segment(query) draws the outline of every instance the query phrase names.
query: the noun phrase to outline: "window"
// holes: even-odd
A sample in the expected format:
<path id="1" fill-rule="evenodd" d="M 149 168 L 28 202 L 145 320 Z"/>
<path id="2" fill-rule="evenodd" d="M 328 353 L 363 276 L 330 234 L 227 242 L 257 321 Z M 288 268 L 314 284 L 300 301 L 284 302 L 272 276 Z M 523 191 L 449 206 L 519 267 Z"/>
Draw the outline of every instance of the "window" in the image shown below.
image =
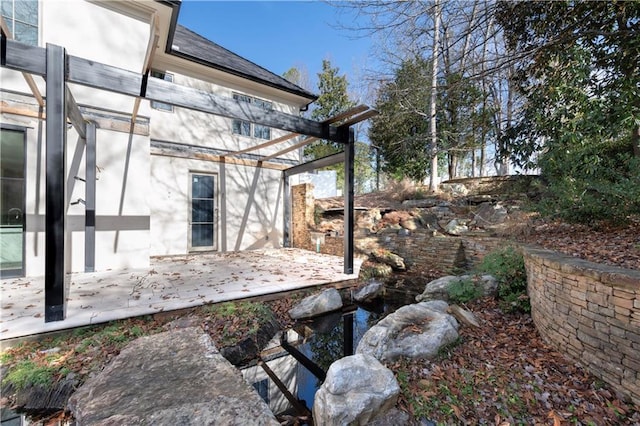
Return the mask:
<path id="1" fill-rule="evenodd" d="M 15 40 L 31 45 L 38 46 L 38 0 L 1 0 L 1 13 L 11 32 Z"/>
<path id="2" fill-rule="evenodd" d="M 158 110 L 170 112 L 173 112 L 173 106 L 169 104 L 163 103 L 161 102 L 151 101 L 151 107 Z M 173 76 L 174 75 L 154 70 L 151 70 L 151 77 L 162 79 L 166 81 L 173 82 Z"/>
<path id="3" fill-rule="evenodd" d="M 192 173 L 190 181 L 191 209 L 190 208 L 189 239 L 189 243 L 190 249 L 195 251 L 202 250 L 216 250 L 216 194 L 215 175 L 196 174 Z"/>
<path id="4" fill-rule="evenodd" d="M 256 138 L 269 140 L 271 137 L 271 130 L 269 127 L 255 124 L 241 120 L 233 120 L 232 127 L 233 133 L 243 136 L 252 136 Z M 236 93 L 233 94 L 233 99 L 237 101 L 251 103 L 267 111 L 271 110 L 273 106 L 271 102 Z"/>
<path id="5" fill-rule="evenodd" d="M 253 387 L 264 401 L 267 404 L 271 403 L 270 402 L 269 385 L 269 381 L 268 379 L 264 379 L 253 383 Z"/>
<path id="6" fill-rule="evenodd" d="M 0 132 L 0 183 L 0 234 L 2 245 L 0 251 L 0 278 L 6 278 L 24 275 L 25 192 L 26 136 L 25 130 L 9 125 L 2 125 Z"/>

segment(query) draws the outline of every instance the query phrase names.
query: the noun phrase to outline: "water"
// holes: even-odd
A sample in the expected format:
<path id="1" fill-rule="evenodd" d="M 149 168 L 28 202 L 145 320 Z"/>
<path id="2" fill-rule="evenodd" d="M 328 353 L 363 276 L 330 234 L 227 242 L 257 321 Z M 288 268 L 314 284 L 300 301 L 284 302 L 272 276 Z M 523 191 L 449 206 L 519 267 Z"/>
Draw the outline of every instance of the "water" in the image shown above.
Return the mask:
<path id="1" fill-rule="evenodd" d="M 280 345 L 274 342 L 272 351 L 277 351 L 276 347 L 280 347 L 280 352 L 269 359 L 265 359 L 268 365 L 291 392 L 294 398 L 302 402 L 311 411 L 315 394 L 323 382 L 325 373 L 333 362 L 345 356 L 353 354 L 364 334 L 383 317 L 403 306 L 415 302 L 415 296 L 424 288 L 424 284 L 395 280 L 385 286 L 385 297 L 378 299 L 371 303 L 346 306 L 341 312 L 327 314 L 295 325 L 286 335 L 288 344 L 295 349 L 286 351 L 287 343 Z M 254 385 L 276 415 L 289 414 L 295 416 L 292 410 L 292 404 L 287 402 L 275 385 L 267 380 L 259 367 L 251 367 L 256 370 L 243 370 L 244 377 Z M 300 353 L 309 360 L 302 363 L 296 359 L 301 357 L 295 353 Z M 314 365 L 308 366 L 309 361 Z"/>

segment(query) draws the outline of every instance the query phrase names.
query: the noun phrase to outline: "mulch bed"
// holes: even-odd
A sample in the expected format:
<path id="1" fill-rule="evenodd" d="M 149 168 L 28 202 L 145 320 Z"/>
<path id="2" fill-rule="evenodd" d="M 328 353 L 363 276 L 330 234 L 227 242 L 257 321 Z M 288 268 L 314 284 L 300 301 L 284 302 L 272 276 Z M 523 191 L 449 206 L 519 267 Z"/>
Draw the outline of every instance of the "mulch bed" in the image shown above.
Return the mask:
<path id="1" fill-rule="evenodd" d="M 520 236 L 519 240 L 532 244 L 536 244 L 548 249 L 558 251 L 568 255 L 598 263 L 602 263 L 640 271 L 640 219 L 633 221 L 626 227 L 605 227 L 593 228 L 585 225 L 571 224 L 559 222 L 548 222 L 539 224 L 533 228 L 530 234 Z"/>
<path id="2" fill-rule="evenodd" d="M 554 350 L 541 339 L 529 315 L 503 314 L 494 299 L 486 298 L 468 305 L 480 321 L 482 328 L 461 327 L 459 344 L 445 350 L 436 361 L 415 361 L 403 360 L 390 366 L 394 371 L 407 371 L 408 375 L 399 404 L 401 408 L 410 412 L 417 418 L 425 418 L 443 424 L 491 424 L 500 425 L 531 424 L 640 425 L 640 408 L 622 399 L 604 383 Z"/>

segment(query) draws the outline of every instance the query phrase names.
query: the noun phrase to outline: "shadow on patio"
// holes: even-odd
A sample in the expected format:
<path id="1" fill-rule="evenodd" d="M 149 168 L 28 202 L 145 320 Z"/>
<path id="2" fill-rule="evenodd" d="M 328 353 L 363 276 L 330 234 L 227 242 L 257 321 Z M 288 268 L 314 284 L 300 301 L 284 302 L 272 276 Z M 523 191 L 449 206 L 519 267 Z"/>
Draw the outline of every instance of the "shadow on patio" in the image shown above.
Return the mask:
<path id="1" fill-rule="evenodd" d="M 151 259 L 151 268 L 94 273 L 74 274 L 70 276 L 70 287 L 67 293 L 67 312 L 65 321 L 44 323 L 44 277 L 1 280 L 0 343 L 6 343 L 11 339 L 131 317 L 192 307 L 201 305 L 278 293 L 309 287 L 355 280 L 360 270 L 361 260 L 354 258 L 354 275 L 343 274 L 343 258 L 297 249 L 276 249 L 210 254 L 184 255 Z"/>

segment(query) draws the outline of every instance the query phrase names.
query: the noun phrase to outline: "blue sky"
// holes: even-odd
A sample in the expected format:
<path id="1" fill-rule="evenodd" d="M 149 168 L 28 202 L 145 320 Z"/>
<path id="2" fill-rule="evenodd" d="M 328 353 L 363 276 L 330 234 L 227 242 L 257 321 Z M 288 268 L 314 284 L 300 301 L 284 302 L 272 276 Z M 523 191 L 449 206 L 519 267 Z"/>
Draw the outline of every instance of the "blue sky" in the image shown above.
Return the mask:
<path id="1" fill-rule="evenodd" d="M 311 90 L 317 93 L 316 76 L 320 70 L 323 59 L 330 59 L 333 66 L 339 66 L 341 74 L 346 74 L 351 86 L 363 73 L 365 68 L 369 67 L 371 43 L 368 38 L 357 37 L 352 31 L 339 28 L 339 23 L 347 25 L 354 21 L 353 14 L 343 9 L 318 1 L 213 1 L 183 0 L 179 16 L 179 23 L 224 47 L 279 75 L 294 66 L 306 65 L 312 85 Z"/>

